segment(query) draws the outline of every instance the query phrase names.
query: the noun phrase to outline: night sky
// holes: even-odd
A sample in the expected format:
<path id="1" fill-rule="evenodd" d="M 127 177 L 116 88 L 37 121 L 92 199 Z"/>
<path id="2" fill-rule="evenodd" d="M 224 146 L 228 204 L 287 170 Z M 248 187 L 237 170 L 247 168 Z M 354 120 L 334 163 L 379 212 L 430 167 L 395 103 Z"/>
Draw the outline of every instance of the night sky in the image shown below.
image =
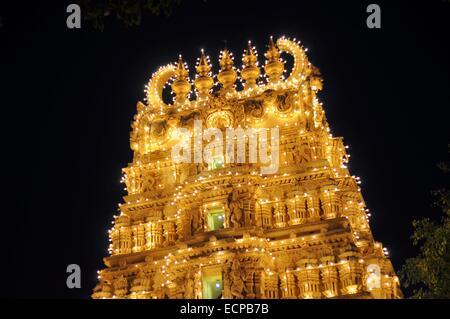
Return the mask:
<path id="1" fill-rule="evenodd" d="M 435 165 L 448 158 L 450 83 L 450 2 L 446 0 L 414 2 L 372 1 L 381 5 L 382 29 L 366 28 L 366 8 L 370 1 L 271 1 L 266 4 L 261 1 L 219 1 L 183 0 L 170 17 L 145 15 L 141 26 L 129 29 L 110 18 L 103 33 L 84 23 L 80 30 L 66 28 L 66 0 L 59 4 L 0 4 L 1 27 L 0 32 L 1 87 L 0 91 L 3 190 L 1 216 L 3 273 L 0 294 L 5 297 L 25 297 L 88 298 L 96 282 L 96 271 L 102 267 L 102 258 L 107 255 L 107 233 L 124 191 L 120 183 L 121 171 L 133 158 L 129 145 L 129 132 L 137 101 L 144 99 L 144 85 L 159 66 L 172 62 L 182 53 L 192 70 L 201 48 L 205 48 L 217 70 L 217 58 L 225 40 L 236 57 L 240 57 L 249 39 L 253 41 L 262 56 L 269 38 L 284 35 L 300 39 L 309 50 L 309 59 L 324 75 L 324 89 L 320 94 L 333 135 L 344 137 L 349 147 L 351 173 L 361 177 L 363 195 L 372 214 L 371 225 L 374 236 L 388 248 L 396 271 L 405 260 L 418 252 L 411 246 L 412 220 L 421 217 L 439 218 L 440 211 L 432 207 L 431 190 L 445 186 L 444 176 Z M 82 289 L 66 288 L 66 266 L 72 263 L 80 264 L 82 271 Z"/>

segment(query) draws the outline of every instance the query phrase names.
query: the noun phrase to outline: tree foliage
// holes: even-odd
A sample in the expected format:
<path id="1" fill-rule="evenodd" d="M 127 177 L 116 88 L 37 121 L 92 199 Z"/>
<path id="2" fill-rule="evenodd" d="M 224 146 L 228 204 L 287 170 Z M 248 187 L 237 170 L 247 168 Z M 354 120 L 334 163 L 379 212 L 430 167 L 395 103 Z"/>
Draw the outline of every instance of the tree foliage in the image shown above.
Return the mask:
<path id="1" fill-rule="evenodd" d="M 400 272 L 402 284 L 407 288 L 413 288 L 412 298 L 450 298 L 450 189 L 443 188 L 432 192 L 435 199 L 434 205 L 440 208 L 443 212 L 443 216 L 440 222 L 435 222 L 427 218 L 413 221 L 414 232 L 411 238 L 414 246 L 420 246 L 420 254 L 416 257 L 407 259 Z M 450 173 L 450 162 L 445 162 L 438 165 L 441 170 L 445 173 Z"/>
<path id="2" fill-rule="evenodd" d="M 125 25 L 125 27 L 131 27 L 140 25 L 143 16 L 146 12 L 156 16 L 162 15 L 169 16 L 172 12 L 174 5 L 179 4 L 181 0 L 80 0 L 80 4 L 84 18 L 96 29 L 103 30 L 105 26 L 105 19 L 108 17 L 114 17 Z"/>

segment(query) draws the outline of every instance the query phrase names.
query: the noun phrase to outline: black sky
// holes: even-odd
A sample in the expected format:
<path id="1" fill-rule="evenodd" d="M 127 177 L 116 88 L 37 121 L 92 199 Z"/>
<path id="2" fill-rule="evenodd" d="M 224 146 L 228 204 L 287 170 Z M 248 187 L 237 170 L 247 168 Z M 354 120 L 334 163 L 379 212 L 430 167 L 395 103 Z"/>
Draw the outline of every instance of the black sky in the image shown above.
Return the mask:
<path id="1" fill-rule="evenodd" d="M 409 239 L 412 232 L 411 220 L 423 216 L 438 218 L 439 211 L 431 208 L 431 190 L 445 185 L 444 177 L 436 167 L 437 162 L 448 159 L 450 82 L 450 1 L 394 2 L 371 1 L 380 4 L 382 12 L 382 29 L 372 31 L 365 26 L 367 1 L 241 1 L 183 0 L 169 18 L 146 15 L 140 27 L 127 29 L 117 22 L 109 21 L 104 32 L 99 32 L 84 23 L 81 30 L 67 30 L 65 9 L 68 3 L 23 5 L 1 3 L 0 10 L 3 25 L 0 29 L 1 85 L 3 184 L 2 212 L 3 256 L 0 261 L 6 272 L 0 292 L 3 297 L 89 297 L 108 247 L 107 232 L 122 195 L 121 170 L 132 158 L 129 142 L 130 125 L 137 101 L 142 100 L 145 83 L 159 66 L 174 61 L 181 52 L 192 67 L 202 47 L 211 55 L 213 64 L 217 65 L 217 57 L 225 39 L 238 58 L 250 39 L 262 53 L 270 35 L 297 37 L 309 50 L 309 59 L 322 70 L 325 88 L 320 95 L 333 135 L 343 136 L 351 154 L 350 173 L 361 177 L 363 194 L 372 214 L 371 225 L 375 237 L 389 249 L 395 268 L 399 269 L 405 258 L 415 254 Z M 82 290 L 68 290 L 65 284 L 67 264 L 78 263 L 82 269 Z"/>

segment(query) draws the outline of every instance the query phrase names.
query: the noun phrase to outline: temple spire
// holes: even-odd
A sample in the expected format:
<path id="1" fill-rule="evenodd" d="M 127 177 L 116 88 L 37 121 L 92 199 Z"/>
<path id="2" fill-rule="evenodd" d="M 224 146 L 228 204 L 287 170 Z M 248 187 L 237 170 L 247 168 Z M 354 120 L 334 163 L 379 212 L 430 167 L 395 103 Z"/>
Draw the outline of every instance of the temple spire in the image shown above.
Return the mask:
<path id="1" fill-rule="evenodd" d="M 214 83 L 209 59 L 202 50 L 195 68 L 196 98 L 188 99 L 191 86 L 189 70 L 182 57 L 156 71 L 147 87 L 147 105 L 139 104 L 133 121 L 130 142 L 134 153 L 133 160 L 121 171 L 126 193 L 109 230 L 110 256 L 104 258 L 105 267 L 98 272 L 98 284 L 92 293 L 94 298 L 150 299 L 159 298 L 187 299 L 332 298 L 401 298 L 400 284 L 383 245 L 374 239 L 371 232 L 368 212 L 357 177 L 353 176 L 347 165 L 349 158 L 342 138 L 332 136 L 318 92 L 322 86 L 321 74 L 308 60 L 304 49 L 295 41 L 280 37 L 276 42 L 271 38 L 265 54 L 265 70 L 270 83 L 259 83 L 258 54 L 250 42 L 242 56 L 243 90 L 234 89 L 237 74 L 232 55 L 228 49 L 222 50 L 219 61 L 219 92 L 210 93 Z M 284 67 L 280 52 L 291 55 L 293 65 L 286 80 L 281 78 Z M 164 86 L 171 80 L 176 99 L 172 105 L 164 102 Z"/>

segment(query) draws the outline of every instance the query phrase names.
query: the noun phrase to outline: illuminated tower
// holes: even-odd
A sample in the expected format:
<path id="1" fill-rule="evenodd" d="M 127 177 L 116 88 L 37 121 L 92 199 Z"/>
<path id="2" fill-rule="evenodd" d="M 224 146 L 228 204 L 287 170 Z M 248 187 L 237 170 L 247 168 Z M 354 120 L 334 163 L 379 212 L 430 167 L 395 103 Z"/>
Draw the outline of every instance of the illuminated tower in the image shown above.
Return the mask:
<path id="1" fill-rule="evenodd" d="M 360 191 L 358 178 L 351 176 L 347 167 L 348 157 L 342 138 L 332 136 L 317 94 L 323 87 L 319 71 L 308 61 L 305 49 L 298 43 L 283 37 L 275 41 L 271 39 L 265 55 L 265 65 L 260 69 L 256 49 L 249 43 L 243 55 L 240 69 L 236 68 L 233 56 L 227 49 L 221 51 L 215 83 L 209 58 L 202 52 L 195 69 L 195 78 L 191 80 L 188 67 L 180 55 L 177 63 L 161 67 L 151 78 L 146 89 L 146 104 L 138 102 L 130 139 L 134 160 L 122 171 L 127 193 L 110 230 L 110 256 L 104 258 L 105 268 L 98 272 L 99 281 L 92 296 L 100 298 L 401 298 L 399 283 L 385 249 L 373 239 L 368 222 L 369 215 Z M 211 152 L 204 163 L 208 141 L 195 128 L 199 122 L 203 129 L 217 129 L 225 137 L 227 128 L 241 129 L 245 132 L 243 145 L 244 157 L 239 157 L 239 138 L 232 138 L 232 158 L 226 153 Z M 270 162 L 251 162 L 252 148 L 260 155 L 265 141 L 268 145 L 264 152 L 278 155 Z M 255 144 L 250 143 L 249 129 L 262 130 L 276 128 L 279 135 L 271 132 Z M 165 102 L 164 88 L 168 81 L 175 97 L 171 103 Z M 293 58 L 293 66 L 286 78 L 283 53 Z M 176 145 L 183 145 L 193 150 L 191 154 L 174 152 Z M 195 149 L 201 149 L 199 162 Z M 190 162 L 180 161 L 180 157 L 189 158 Z M 264 170 L 269 165 L 273 170 Z"/>

